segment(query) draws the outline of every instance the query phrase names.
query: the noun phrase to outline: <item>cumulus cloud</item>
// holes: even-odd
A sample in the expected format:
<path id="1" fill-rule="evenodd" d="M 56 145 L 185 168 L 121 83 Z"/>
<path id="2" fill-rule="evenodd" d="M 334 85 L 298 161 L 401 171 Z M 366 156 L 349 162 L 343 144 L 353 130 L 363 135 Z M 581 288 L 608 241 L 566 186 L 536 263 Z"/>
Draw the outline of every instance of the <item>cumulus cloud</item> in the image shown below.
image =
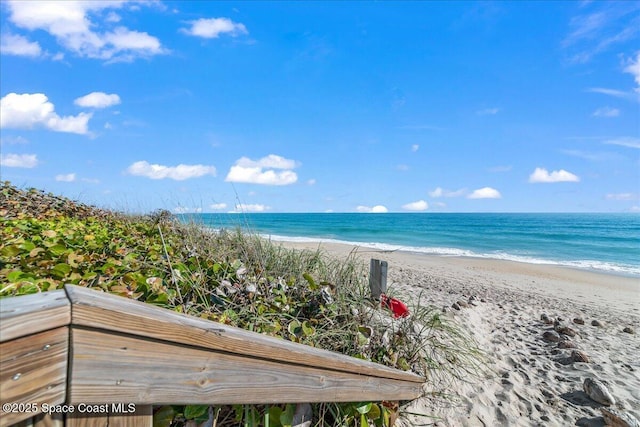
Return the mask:
<path id="1" fill-rule="evenodd" d="M 411 147 L 411 151 L 413 152 L 417 152 L 419 149 L 419 145 L 417 144 L 413 144 Z"/>
<path id="2" fill-rule="evenodd" d="M 241 213 L 239 212 L 263 212 L 270 209 L 270 207 L 263 204 L 244 204 L 240 203 L 235 205 L 235 210 L 231 212 Z"/>
<path id="3" fill-rule="evenodd" d="M 4 55 L 22 56 L 33 57 L 37 57 L 42 54 L 42 50 L 40 46 L 37 42 L 31 42 L 26 38 L 24 36 L 6 33 L 0 39 L 0 53 Z"/>
<path id="4" fill-rule="evenodd" d="M 76 174 L 74 173 L 70 173 L 68 174 L 60 174 L 55 176 L 55 180 L 61 182 L 72 182 L 76 180 Z"/>
<path id="5" fill-rule="evenodd" d="M 367 213 L 386 213 L 389 211 L 388 210 L 385 206 L 381 205 L 377 205 L 372 207 L 360 205 L 356 207 L 356 211 L 358 212 Z"/>
<path id="6" fill-rule="evenodd" d="M 604 141 L 605 144 L 622 146 L 630 148 L 640 148 L 640 138 L 632 137 L 620 137 L 618 138 L 612 139 Z"/>
<path id="7" fill-rule="evenodd" d="M 248 34 L 246 27 L 240 23 L 236 23 L 227 18 L 203 18 L 192 21 L 189 21 L 190 27 L 181 29 L 181 32 L 193 36 L 205 38 L 217 38 L 222 34 L 226 34 L 232 37 L 236 37 L 240 35 Z"/>
<path id="8" fill-rule="evenodd" d="M 116 94 L 107 94 L 103 92 L 93 92 L 86 95 L 75 99 L 74 104 L 82 107 L 91 108 L 104 108 L 120 104 L 121 101 L 119 96 Z"/>
<path id="9" fill-rule="evenodd" d="M 427 202 L 423 200 L 419 200 L 414 202 L 408 203 L 402 206 L 403 209 L 411 211 L 422 211 L 427 210 L 429 206 Z"/>
<path id="10" fill-rule="evenodd" d="M 191 165 L 180 164 L 176 166 L 168 166 L 156 164 L 150 164 L 146 161 L 138 161 L 129 166 L 126 171 L 129 175 L 143 176 L 152 179 L 171 179 L 180 181 L 193 178 L 209 175 L 216 176 L 216 167 L 197 164 Z"/>
<path id="11" fill-rule="evenodd" d="M 9 10 L 9 20 L 18 27 L 29 31 L 44 30 L 53 36 L 62 47 L 78 55 L 84 57 L 111 60 L 131 60 L 136 57 L 146 57 L 166 52 L 159 40 L 145 32 L 134 31 L 122 26 L 112 27 L 113 21 L 108 13 L 105 22 L 100 22 L 98 18 L 104 16 L 103 11 L 122 8 L 127 4 L 137 3 L 145 5 L 154 3 L 141 1 L 137 2 L 115 1 L 18 1 L 14 0 L 6 2 Z"/>
<path id="12" fill-rule="evenodd" d="M 484 188 L 477 189 L 467 196 L 470 199 L 498 199 L 502 197 L 499 191 L 493 188 L 489 187 L 482 187 Z"/>
<path id="13" fill-rule="evenodd" d="M 300 165 L 298 162 L 277 155 L 271 154 L 258 160 L 252 160 L 246 157 L 239 158 L 230 169 L 225 179 L 226 182 L 249 183 L 265 185 L 288 185 L 297 182 L 297 174 L 292 170 Z"/>
<path id="14" fill-rule="evenodd" d="M 632 74 L 637 85 L 636 92 L 640 92 L 640 51 L 637 51 L 635 59 L 628 60 L 628 65 L 622 70 L 626 73 Z"/>
<path id="15" fill-rule="evenodd" d="M 29 168 L 33 168 L 38 165 L 38 160 L 36 154 L 0 154 L 0 165 L 6 167 Z"/>
<path id="16" fill-rule="evenodd" d="M 223 210 L 227 208 L 227 204 L 225 203 L 214 203 L 216 204 L 211 204 L 209 207 L 214 210 Z"/>
<path id="17" fill-rule="evenodd" d="M 88 122 L 92 115 L 91 113 L 80 113 L 76 116 L 69 116 L 61 117 L 56 113 L 54 104 L 49 101 L 46 95 L 41 93 L 29 94 L 23 94 L 9 93 L 0 100 L 0 128 L 32 129 L 38 127 L 42 127 L 52 131 L 82 134 L 88 134 Z"/>
<path id="18" fill-rule="evenodd" d="M 538 167 L 530 174 L 529 179 L 529 183 L 546 183 L 569 182 L 579 182 L 580 178 L 574 174 L 563 169 L 549 173 L 545 168 Z"/>
<path id="19" fill-rule="evenodd" d="M 606 117 L 606 118 L 619 116 L 620 112 L 620 110 L 615 108 L 613 108 L 606 106 L 607 107 L 603 107 L 599 108 L 592 113 L 592 116 L 597 117 Z"/>
<path id="20" fill-rule="evenodd" d="M 463 195 L 466 191 L 466 189 L 464 188 L 457 190 L 453 191 L 451 190 L 447 190 L 440 187 L 437 187 L 437 188 L 433 190 L 428 192 L 429 196 L 435 198 L 446 197 L 450 198 L 451 197 L 459 197 Z"/>

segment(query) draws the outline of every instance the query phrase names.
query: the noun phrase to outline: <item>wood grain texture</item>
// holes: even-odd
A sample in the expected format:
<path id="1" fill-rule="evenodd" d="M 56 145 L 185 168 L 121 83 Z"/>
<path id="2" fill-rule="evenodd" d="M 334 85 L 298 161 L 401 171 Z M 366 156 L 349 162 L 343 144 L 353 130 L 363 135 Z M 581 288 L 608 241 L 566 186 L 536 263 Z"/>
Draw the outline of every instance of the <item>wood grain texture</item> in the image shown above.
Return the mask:
<path id="1" fill-rule="evenodd" d="M 72 304 L 73 324 L 104 330 L 108 330 L 209 349 L 232 353 L 240 355 L 308 366 L 319 366 L 325 369 L 380 378 L 386 378 L 422 384 L 425 378 L 409 372 L 402 371 L 337 353 L 319 349 L 259 334 L 217 323 L 188 316 L 140 302 L 67 284 L 65 288 Z"/>
<path id="2" fill-rule="evenodd" d="M 109 427 L 109 413 L 99 414 L 88 414 L 75 412 L 66 416 L 65 427 Z"/>
<path id="3" fill-rule="evenodd" d="M 13 339 L 70 324 L 70 303 L 64 290 L 53 291 L 0 299 L 0 343 Z"/>
<path id="4" fill-rule="evenodd" d="M 379 400 L 409 400 L 418 397 L 421 392 L 421 383 L 371 377 L 349 373 L 258 359 L 153 340 L 79 328 L 72 328 L 73 355 L 69 397 L 71 403 L 130 402 L 141 404 L 207 404 L 327 402 Z"/>
<path id="5" fill-rule="evenodd" d="M 131 414 L 118 414 L 110 413 L 109 418 L 109 427 L 153 427 L 153 409 L 152 405 L 137 405 L 136 408 L 135 413 Z"/>
<path id="6" fill-rule="evenodd" d="M 41 414 L 34 418 L 34 427 L 64 427 L 64 414 Z"/>
<path id="7" fill-rule="evenodd" d="M 0 403 L 37 403 L 60 404 L 65 400 L 66 390 L 69 332 L 67 326 L 39 333 L 34 335 L 0 343 Z M 18 413 L 7 413 L 3 411 L 0 415 L 0 427 L 7 426 L 34 416 L 35 413 L 24 412 Z"/>

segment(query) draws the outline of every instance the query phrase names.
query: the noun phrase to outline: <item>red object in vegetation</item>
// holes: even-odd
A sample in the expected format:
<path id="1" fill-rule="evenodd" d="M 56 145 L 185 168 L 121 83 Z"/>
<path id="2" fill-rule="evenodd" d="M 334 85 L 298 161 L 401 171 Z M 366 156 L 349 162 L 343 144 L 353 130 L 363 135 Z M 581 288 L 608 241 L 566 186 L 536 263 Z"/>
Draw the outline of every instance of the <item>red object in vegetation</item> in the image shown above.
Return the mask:
<path id="1" fill-rule="evenodd" d="M 382 307 L 390 309 L 392 311 L 394 318 L 401 318 L 406 317 L 410 314 L 407 306 L 401 301 L 395 298 L 389 297 L 383 293 L 380 298 L 381 304 Z"/>

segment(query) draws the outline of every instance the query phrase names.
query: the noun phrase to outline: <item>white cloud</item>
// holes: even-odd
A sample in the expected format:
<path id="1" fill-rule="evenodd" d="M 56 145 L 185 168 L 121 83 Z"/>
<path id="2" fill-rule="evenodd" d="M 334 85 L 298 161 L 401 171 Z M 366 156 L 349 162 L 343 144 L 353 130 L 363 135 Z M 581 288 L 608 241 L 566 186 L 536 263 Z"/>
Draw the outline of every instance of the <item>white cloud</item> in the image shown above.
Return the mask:
<path id="1" fill-rule="evenodd" d="M 623 71 L 626 73 L 632 74 L 637 85 L 636 92 L 640 92 L 640 50 L 636 54 L 635 60 L 631 59 L 628 64 Z"/>
<path id="2" fill-rule="evenodd" d="M 417 144 L 413 144 L 411 147 L 411 151 L 413 152 L 417 152 L 419 149 L 419 145 Z"/>
<path id="3" fill-rule="evenodd" d="M 640 194 L 636 193 L 610 193 L 605 196 L 606 200 L 626 201 L 630 201 L 639 200 L 640 198 Z"/>
<path id="4" fill-rule="evenodd" d="M 38 160 L 36 154 L 0 154 L 0 165 L 7 167 L 28 168 L 32 168 L 38 165 Z"/>
<path id="5" fill-rule="evenodd" d="M 580 178 L 574 174 L 563 169 L 549 173 L 545 168 L 539 168 L 539 167 L 534 170 L 529 177 L 529 183 L 546 183 L 569 182 L 579 182 Z"/>
<path id="6" fill-rule="evenodd" d="M 386 213 L 389 211 L 388 210 L 385 206 L 381 205 L 377 205 L 372 207 L 360 205 L 356 207 L 356 211 L 358 212 L 367 213 Z"/>
<path id="7" fill-rule="evenodd" d="M 174 213 L 180 214 L 193 213 L 199 213 L 203 212 L 201 207 L 188 207 L 178 206 L 173 209 Z"/>
<path id="8" fill-rule="evenodd" d="M 297 175 L 292 169 L 299 166 L 298 162 L 277 155 L 272 154 L 255 161 L 245 157 L 240 158 L 230 169 L 225 179 L 226 182 L 249 183 L 265 185 L 288 185 L 297 182 Z M 277 172 L 276 169 L 283 169 Z"/>
<path id="9" fill-rule="evenodd" d="M 40 46 L 37 42 L 31 42 L 26 38 L 20 35 L 8 34 L 3 34 L 0 38 L 0 53 L 7 55 L 37 57 L 42 54 L 42 50 Z"/>
<path id="10" fill-rule="evenodd" d="M 94 18 L 105 16 L 101 12 L 105 10 L 121 8 L 126 4 L 135 3 L 122 0 L 114 1 L 19 1 L 14 0 L 6 2 L 10 11 L 9 20 L 18 27 L 32 31 L 43 30 L 55 37 L 58 43 L 66 49 L 80 56 L 92 58 L 111 60 L 129 60 L 139 56 L 145 57 L 165 53 L 158 39 L 144 32 L 134 31 L 122 26 L 116 28 L 112 31 L 105 31 L 104 23 Z M 113 23 L 113 15 L 107 14 L 105 19 L 109 26 Z M 154 4 L 149 2 L 141 1 L 136 3 L 143 4 Z"/>
<path id="11" fill-rule="evenodd" d="M 4 136 L 0 137 L 0 145 L 9 144 L 27 144 L 29 141 L 25 138 L 21 136 Z"/>
<path id="12" fill-rule="evenodd" d="M 640 138 L 632 137 L 620 137 L 618 138 L 612 139 L 604 141 L 605 144 L 612 145 L 617 145 L 626 147 L 631 148 L 640 148 Z"/>
<path id="13" fill-rule="evenodd" d="M 243 212 L 263 212 L 270 209 L 270 207 L 262 204 L 245 204 L 239 203 L 241 204 L 236 204 L 234 212 L 238 213 Z"/>
<path id="14" fill-rule="evenodd" d="M 74 173 L 70 173 L 68 174 L 60 174 L 55 176 L 55 180 L 61 182 L 72 182 L 76 180 L 76 174 Z"/>
<path id="15" fill-rule="evenodd" d="M 444 189 L 440 187 L 437 187 L 437 188 L 429 192 L 428 191 L 429 196 L 434 198 L 445 197 L 459 197 L 463 195 L 466 191 L 466 189 L 464 188 L 457 190 L 453 191 Z"/>
<path id="16" fill-rule="evenodd" d="M 307 185 L 311 186 L 316 184 L 316 179 L 310 179 L 307 181 Z"/>
<path id="17" fill-rule="evenodd" d="M 640 212 L 640 206 L 633 206 L 628 210 L 631 212 Z"/>
<path id="18" fill-rule="evenodd" d="M 474 190 L 471 194 L 467 196 L 470 199 L 498 199 L 502 197 L 499 191 L 493 188 L 489 187 L 485 187 L 478 189 Z"/>
<path id="19" fill-rule="evenodd" d="M 493 107 L 495 108 L 488 108 L 477 111 L 476 110 L 476 114 L 481 115 L 494 115 L 496 114 L 501 110 L 498 108 Z"/>
<path id="20" fill-rule="evenodd" d="M 216 204 L 211 204 L 209 207 L 214 210 L 223 210 L 227 208 L 227 204 L 225 203 L 214 203 Z"/>
<path id="21" fill-rule="evenodd" d="M 597 110 L 592 113 L 592 116 L 597 117 L 615 117 L 619 116 L 620 112 L 620 110 L 606 106 L 607 107 L 602 107 L 597 109 Z"/>
<path id="22" fill-rule="evenodd" d="M 630 99 L 634 98 L 634 97 L 631 93 L 619 90 L 614 89 L 602 88 L 589 88 L 586 92 L 598 93 L 619 98 Z"/>
<path id="23" fill-rule="evenodd" d="M 182 28 L 181 31 L 186 34 L 204 38 L 217 38 L 222 34 L 226 34 L 234 37 L 245 34 L 249 34 L 246 28 L 242 23 L 236 23 L 227 18 L 202 18 L 197 20 L 189 21 L 190 28 Z"/>
<path id="24" fill-rule="evenodd" d="M 116 94 L 107 94 L 103 92 L 93 92 L 86 95 L 75 99 L 73 104 L 83 107 L 100 108 L 104 108 L 119 104 L 121 103 L 120 97 Z"/>
<path id="25" fill-rule="evenodd" d="M 54 103 L 49 102 L 47 96 L 41 93 L 29 94 L 23 94 L 9 93 L 0 100 L 0 128 L 7 128 L 30 129 L 37 127 L 43 127 L 52 131 L 84 134 L 88 134 L 88 122 L 92 115 L 91 113 L 80 113 L 76 116 L 72 116 L 60 117 L 55 111 Z"/>
<path id="26" fill-rule="evenodd" d="M 414 202 L 408 203 L 402 206 L 403 209 L 411 211 L 422 211 L 427 210 L 429 206 L 427 202 L 423 200 L 419 200 Z"/>
<path id="27" fill-rule="evenodd" d="M 129 166 L 126 171 L 128 174 L 147 177 L 151 179 L 171 179 L 180 181 L 192 178 L 200 177 L 206 175 L 216 175 L 216 167 L 197 164 L 191 165 L 180 164 L 176 166 L 167 166 L 156 164 L 150 164 L 146 161 L 138 161 Z"/>

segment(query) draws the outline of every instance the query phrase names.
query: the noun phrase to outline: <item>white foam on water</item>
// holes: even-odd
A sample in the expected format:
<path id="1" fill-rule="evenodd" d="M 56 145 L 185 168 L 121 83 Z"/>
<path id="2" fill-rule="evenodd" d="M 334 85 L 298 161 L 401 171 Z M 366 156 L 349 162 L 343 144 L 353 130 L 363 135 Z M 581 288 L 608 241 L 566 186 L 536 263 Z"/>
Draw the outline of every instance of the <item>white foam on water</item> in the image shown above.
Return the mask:
<path id="1" fill-rule="evenodd" d="M 297 242 L 304 243 L 332 243 L 380 250 L 381 251 L 400 251 L 432 255 L 482 258 L 512 261 L 532 264 L 555 265 L 610 273 L 628 276 L 640 276 L 640 267 L 636 267 L 593 260 L 570 260 L 564 261 L 544 259 L 526 256 L 511 254 L 504 252 L 478 253 L 473 251 L 456 248 L 446 247 L 420 247 L 396 245 L 377 242 L 359 242 L 325 238 L 299 237 L 264 234 L 260 234 L 261 237 L 275 241 Z"/>

